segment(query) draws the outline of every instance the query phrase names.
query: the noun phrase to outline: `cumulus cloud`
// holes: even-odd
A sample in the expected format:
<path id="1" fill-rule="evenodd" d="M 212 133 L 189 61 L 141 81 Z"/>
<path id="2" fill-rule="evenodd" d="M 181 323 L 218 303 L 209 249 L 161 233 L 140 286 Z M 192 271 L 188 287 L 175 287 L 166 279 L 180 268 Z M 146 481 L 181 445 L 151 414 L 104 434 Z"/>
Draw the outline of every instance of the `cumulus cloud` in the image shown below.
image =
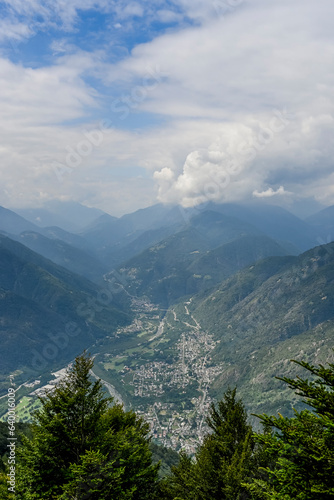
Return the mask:
<path id="1" fill-rule="evenodd" d="M 155 171 L 154 174 L 154 179 L 156 179 L 160 181 L 171 181 L 174 177 L 174 173 L 170 168 L 166 167 L 165 167 L 160 171 Z"/>
<path id="2" fill-rule="evenodd" d="M 327 194 L 322 196 L 329 204 L 334 201 L 326 180 L 332 171 L 333 145 L 332 141 L 334 108 L 330 89 L 334 88 L 333 74 L 328 71 L 333 53 L 328 15 L 334 8 L 328 1 L 324 10 L 317 9 L 312 2 L 281 3 L 270 8 L 257 0 L 252 8 L 236 10 L 228 19 L 213 21 L 200 28 L 192 28 L 176 34 L 164 36 L 147 45 L 138 47 L 120 69 L 131 68 L 135 75 L 146 61 L 158 62 L 168 77 L 143 105 L 143 109 L 153 112 L 157 110 L 181 121 L 186 117 L 195 120 L 200 116 L 210 120 L 213 133 L 219 128 L 223 133 L 217 150 L 218 162 L 211 159 L 212 139 L 207 142 L 206 150 L 198 150 L 190 147 L 182 163 L 174 166 L 175 178 L 173 184 L 159 185 L 159 199 L 163 201 L 177 200 L 187 205 L 199 203 L 207 199 L 226 200 L 248 197 L 262 185 L 263 192 L 267 185 L 287 180 L 289 192 L 310 193 L 309 185 L 317 179 Z M 237 164 L 243 178 L 230 177 L 228 188 L 220 189 L 224 183 L 216 180 L 230 173 L 228 163 Z"/>

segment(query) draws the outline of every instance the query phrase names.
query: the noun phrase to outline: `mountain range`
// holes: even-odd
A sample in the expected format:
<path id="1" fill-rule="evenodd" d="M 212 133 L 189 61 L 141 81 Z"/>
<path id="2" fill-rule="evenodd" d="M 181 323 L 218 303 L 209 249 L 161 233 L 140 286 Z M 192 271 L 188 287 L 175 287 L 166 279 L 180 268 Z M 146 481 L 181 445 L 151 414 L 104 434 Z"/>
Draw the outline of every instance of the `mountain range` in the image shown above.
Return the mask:
<path id="1" fill-rule="evenodd" d="M 87 207 L 75 206 L 75 214 L 63 225 L 65 206 L 54 213 L 48 205 L 47 212 L 32 210 L 18 214 L 5 208 L 0 208 L 0 330 L 1 342 L 0 363 L 1 369 L 0 391 L 5 390 L 7 375 L 13 374 L 24 384 L 37 377 L 47 380 L 53 370 L 62 368 L 86 347 L 94 354 L 96 361 L 95 373 L 113 387 L 127 405 L 141 411 L 149 419 L 157 400 L 165 405 L 163 421 L 157 435 L 166 433 L 164 444 L 176 446 L 168 436 L 170 423 L 177 410 L 184 434 L 185 422 L 191 422 L 187 444 L 202 427 L 201 412 L 210 401 L 221 397 L 227 387 L 236 385 L 251 412 L 276 411 L 280 408 L 290 412 L 294 401 L 274 376 L 298 373 L 288 359 L 295 358 L 319 363 L 333 359 L 334 335 L 334 243 L 327 242 L 334 227 L 334 207 L 329 207 L 303 221 L 281 208 L 267 205 L 263 211 L 255 203 L 251 206 L 208 203 L 202 206 L 187 210 L 178 207 L 158 205 L 118 218 Z M 42 220 L 60 225 L 40 226 Z M 31 391 L 25 386 L 19 390 L 26 395 Z"/>

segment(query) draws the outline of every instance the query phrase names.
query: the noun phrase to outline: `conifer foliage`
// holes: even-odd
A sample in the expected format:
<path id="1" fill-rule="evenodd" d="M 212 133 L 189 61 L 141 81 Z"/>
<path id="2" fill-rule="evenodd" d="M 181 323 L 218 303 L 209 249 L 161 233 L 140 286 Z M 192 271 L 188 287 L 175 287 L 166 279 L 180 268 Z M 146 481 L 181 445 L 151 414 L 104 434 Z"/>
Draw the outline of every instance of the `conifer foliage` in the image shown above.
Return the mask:
<path id="1" fill-rule="evenodd" d="M 66 377 L 53 392 L 41 399 L 42 409 L 37 412 L 31 435 L 24 438 L 19 453 L 18 481 L 16 498 L 23 500 L 153 500 L 157 498 L 168 500 L 328 500 L 334 497 L 334 364 L 316 367 L 305 362 L 297 363 L 309 373 L 309 378 L 280 378 L 300 395 L 310 408 L 296 413 L 291 417 L 259 415 L 264 427 L 264 433 L 254 433 L 248 421 L 244 405 L 236 396 L 236 389 L 229 389 L 217 404 L 211 406 L 207 420 L 210 430 L 193 458 L 181 451 L 178 465 L 173 466 L 171 476 L 158 481 L 158 465 L 153 465 L 148 436 L 149 426 L 133 412 L 126 412 L 121 405 L 112 405 L 112 398 L 105 398 L 100 381 L 92 382 L 89 374 L 94 362 L 85 353 L 78 357 Z M 0 490 L 4 491 L 4 476 L 0 477 Z"/>
<path id="2" fill-rule="evenodd" d="M 148 434 L 149 426 L 133 412 L 125 412 L 122 406 L 117 404 L 112 406 L 112 398 L 105 397 L 100 380 L 92 382 L 90 376 L 93 360 L 85 353 L 76 359 L 66 378 L 60 383 L 54 391 L 41 398 L 42 409 L 37 412 L 31 439 L 25 438 L 20 454 L 19 479 L 17 498 L 27 500 L 49 500 L 54 499 L 69 500 L 80 499 L 101 500 L 105 499 L 134 500 L 149 499 L 153 498 L 158 474 L 158 465 L 152 465 Z"/>
<path id="3" fill-rule="evenodd" d="M 314 411 L 306 410 L 299 412 L 295 411 L 294 418 L 289 418 L 264 415 L 259 416 L 266 428 L 272 429 L 272 433 L 257 434 L 256 439 L 261 444 L 269 465 L 263 469 L 264 477 L 256 480 L 248 486 L 254 499 L 306 500 L 328 500 L 334 497 L 334 364 L 329 364 L 327 368 L 321 365 L 317 367 L 304 362 L 294 361 L 309 372 L 311 380 L 298 377 L 296 379 L 280 378 L 299 394 Z"/>
<path id="4" fill-rule="evenodd" d="M 205 438 L 203 443 L 199 448 L 193 461 L 183 453 L 178 466 L 173 468 L 173 474 L 169 483 L 169 498 L 178 499 L 201 500 L 241 500 L 250 497 L 242 483 L 248 478 L 255 466 L 254 453 L 254 442 L 252 436 L 252 427 L 247 421 L 247 414 L 241 401 L 236 399 L 236 389 L 229 389 L 216 407 L 212 404 L 207 422 L 212 431 Z"/>

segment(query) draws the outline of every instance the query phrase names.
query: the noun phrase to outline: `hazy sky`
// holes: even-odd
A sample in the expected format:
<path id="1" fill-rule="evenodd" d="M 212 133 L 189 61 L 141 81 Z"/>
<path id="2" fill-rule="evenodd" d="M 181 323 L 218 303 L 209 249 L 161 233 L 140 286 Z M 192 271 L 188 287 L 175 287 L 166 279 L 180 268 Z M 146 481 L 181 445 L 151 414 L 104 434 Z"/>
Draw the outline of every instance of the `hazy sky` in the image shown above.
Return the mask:
<path id="1" fill-rule="evenodd" d="M 334 95 L 333 0 L 178 0 L 111 1 L 107 0 L 0 0 L 0 159 L 1 178 L 0 204 L 9 208 L 39 205 L 50 199 L 71 199 L 118 215 L 158 202 L 178 202 L 188 207 L 207 200 L 226 201 L 257 200 L 262 203 L 278 203 L 288 207 L 295 203 L 316 201 L 324 205 L 334 204 Z"/>

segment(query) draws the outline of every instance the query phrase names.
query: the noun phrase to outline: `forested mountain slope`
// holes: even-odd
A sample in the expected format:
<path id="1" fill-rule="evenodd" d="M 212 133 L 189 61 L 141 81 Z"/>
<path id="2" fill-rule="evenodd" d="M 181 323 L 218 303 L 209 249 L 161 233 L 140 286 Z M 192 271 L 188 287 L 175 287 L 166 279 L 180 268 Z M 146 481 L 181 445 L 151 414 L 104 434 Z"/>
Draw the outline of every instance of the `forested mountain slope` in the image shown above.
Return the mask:
<path id="1" fill-rule="evenodd" d="M 118 302 L 103 303 L 103 308 L 97 301 L 100 288 L 89 281 L 58 266 L 20 244 L 4 236 L 0 236 L 0 340 L 1 344 L 0 357 L 1 373 L 12 372 L 18 368 L 25 366 L 31 369 L 33 354 L 37 351 L 42 354 L 46 345 L 50 344 L 50 339 L 59 334 L 64 336 L 69 324 L 76 324 L 77 335 L 67 335 L 68 343 L 63 349 L 59 348 L 57 358 L 50 352 L 44 355 L 48 361 L 62 362 L 70 360 L 77 352 L 89 346 L 98 338 L 114 331 L 118 325 L 125 324 L 129 316 Z M 95 303 L 96 307 L 91 306 Z"/>
<path id="2" fill-rule="evenodd" d="M 334 335 L 334 242 L 308 251 L 297 257 L 269 258 L 259 262 L 241 271 L 222 283 L 212 291 L 203 293 L 193 298 L 188 307 L 204 331 L 212 332 L 219 343 L 212 356 L 213 363 L 224 363 L 224 368 L 213 384 L 213 391 L 218 394 L 229 385 L 238 385 L 247 402 L 255 411 L 258 404 L 263 409 L 273 404 L 272 409 L 290 403 L 284 400 L 284 395 L 277 391 L 273 393 L 275 401 L 271 401 L 270 391 L 279 384 L 273 377 L 295 369 L 288 361 L 290 358 L 307 359 L 313 362 L 333 359 Z"/>

